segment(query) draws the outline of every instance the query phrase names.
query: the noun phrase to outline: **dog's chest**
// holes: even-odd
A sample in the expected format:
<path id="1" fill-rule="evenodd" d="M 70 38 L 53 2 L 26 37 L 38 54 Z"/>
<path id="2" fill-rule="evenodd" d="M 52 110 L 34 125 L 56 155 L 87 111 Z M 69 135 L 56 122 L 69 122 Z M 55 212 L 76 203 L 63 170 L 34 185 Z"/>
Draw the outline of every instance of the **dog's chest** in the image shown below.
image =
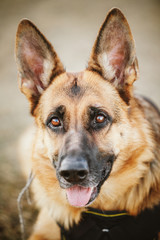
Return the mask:
<path id="1" fill-rule="evenodd" d="M 155 213 L 147 210 L 143 212 L 139 216 L 135 217 L 131 216 L 125 212 L 112 212 L 110 211 L 104 212 L 90 208 L 89 210 L 83 213 L 82 218 L 79 224 L 74 226 L 66 231 L 63 226 L 59 225 L 61 229 L 61 240 L 87 240 L 91 239 L 96 240 L 130 240 L 157 240 L 157 231 L 154 230 L 157 229 L 155 222 L 152 222 L 152 216 L 156 217 L 155 216 L 157 211 Z M 157 221 L 159 221 L 159 217 L 157 214 Z M 149 223 L 146 227 L 146 222 Z"/>

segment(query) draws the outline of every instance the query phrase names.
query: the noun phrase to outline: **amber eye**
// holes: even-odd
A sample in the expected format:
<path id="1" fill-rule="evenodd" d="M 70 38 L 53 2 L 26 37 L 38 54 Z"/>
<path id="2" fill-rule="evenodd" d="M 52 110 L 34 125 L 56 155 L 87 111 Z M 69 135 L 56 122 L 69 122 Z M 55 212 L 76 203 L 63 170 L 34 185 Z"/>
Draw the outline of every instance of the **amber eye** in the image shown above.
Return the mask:
<path id="1" fill-rule="evenodd" d="M 104 115 L 102 114 L 98 114 L 95 119 L 96 121 L 96 123 L 101 123 L 105 122 L 106 119 Z"/>
<path id="2" fill-rule="evenodd" d="M 54 117 L 51 119 L 51 123 L 53 127 L 57 127 L 61 126 L 61 122 L 59 118 L 58 117 Z"/>

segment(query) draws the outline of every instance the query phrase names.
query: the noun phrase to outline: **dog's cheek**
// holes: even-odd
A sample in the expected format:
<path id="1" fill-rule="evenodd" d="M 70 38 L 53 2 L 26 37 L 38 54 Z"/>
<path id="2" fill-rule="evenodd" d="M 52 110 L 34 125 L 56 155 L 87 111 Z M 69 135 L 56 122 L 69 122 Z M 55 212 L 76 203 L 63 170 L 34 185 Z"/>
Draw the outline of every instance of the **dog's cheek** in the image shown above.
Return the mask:
<path id="1" fill-rule="evenodd" d="M 110 130 L 107 134 L 102 134 L 101 139 L 100 141 L 97 140 L 98 143 L 99 141 L 98 148 L 100 153 L 101 152 L 105 154 L 103 155 L 114 155 L 115 157 L 114 164 L 113 162 L 112 172 L 116 172 L 119 170 L 119 166 L 120 166 L 123 164 L 123 158 L 127 158 L 123 155 L 126 153 L 126 149 L 128 148 L 128 141 L 129 143 L 128 134 L 129 130 L 127 124 L 113 124 Z M 119 158 L 122 159 L 121 163 L 120 161 L 119 163 Z M 99 139 L 99 136 L 98 137 Z"/>
<path id="2" fill-rule="evenodd" d="M 116 128 L 114 127 L 112 127 L 108 133 L 101 134 L 101 137 L 99 134 L 96 138 L 96 141 L 98 146 L 99 152 L 101 152 L 105 154 L 103 155 L 107 155 L 114 154 L 116 157 L 119 154 L 120 150 L 121 138 L 118 133 Z"/>
<path id="3" fill-rule="evenodd" d="M 112 142 L 115 150 L 117 153 L 118 154 L 122 151 L 127 147 L 129 142 L 130 142 L 131 127 L 128 121 L 125 120 L 127 119 L 122 119 L 121 122 L 113 124 L 112 128 L 110 133 L 111 133 Z"/>
<path id="4" fill-rule="evenodd" d="M 52 154 L 51 148 L 51 146 L 53 150 L 53 146 L 49 140 L 43 129 L 39 129 L 38 133 L 37 134 L 37 140 L 35 145 L 35 149 L 33 157 L 32 164 L 34 171 L 35 174 L 38 181 L 47 194 L 48 195 L 53 198 L 54 194 L 54 189 L 57 189 L 59 186 L 58 182 L 56 179 L 56 172 L 54 168 L 50 158 L 49 159 L 49 154 Z"/>
<path id="5" fill-rule="evenodd" d="M 126 164 L 126 160 L 132 155 L 132 146 L 133 142 L 132 141 L 132 137 L 134 134 L 132 129 L 129 123 L 128 122 L 124 122 L 126 123 L 115 125 L 112 129 L 112 143 L 113 151 L 117 157 L 115 162 L 113 165 L 112 173 L 117 173 L 122 169 L 123 169 Z"/>
<path id="6" fill-rule="evenodd" d="M 46 147 L 47 156 L 49 159 L 52 165 L 54 160 L 55 161 L 56 161 L 56 157 L 58 154 L 58 147 L 59 145 L 57 139 L 52 136 L 49 134 L 47 133 L 49 132 L 45 132 L 44 137 L 44 144 Z"/>

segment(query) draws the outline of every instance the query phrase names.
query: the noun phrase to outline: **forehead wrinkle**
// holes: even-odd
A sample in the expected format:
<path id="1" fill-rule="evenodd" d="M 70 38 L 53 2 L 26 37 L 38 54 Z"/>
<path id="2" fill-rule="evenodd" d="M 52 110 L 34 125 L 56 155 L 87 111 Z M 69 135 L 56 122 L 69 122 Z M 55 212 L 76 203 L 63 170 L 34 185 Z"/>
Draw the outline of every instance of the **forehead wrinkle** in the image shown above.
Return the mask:
<path id="1" fill-rule="evenodd" d="M 82 97 L 84 93 L 85 92 L 83 86 L 82 88 L 83 78 L 83 72 L 78 72 L 80 73 L 66 73 L 68 78 L 67 82 L 69 83 L 67 84 L 66 85 L 63 89 L 66 94 L 71 98 L 78 99 Z"/>

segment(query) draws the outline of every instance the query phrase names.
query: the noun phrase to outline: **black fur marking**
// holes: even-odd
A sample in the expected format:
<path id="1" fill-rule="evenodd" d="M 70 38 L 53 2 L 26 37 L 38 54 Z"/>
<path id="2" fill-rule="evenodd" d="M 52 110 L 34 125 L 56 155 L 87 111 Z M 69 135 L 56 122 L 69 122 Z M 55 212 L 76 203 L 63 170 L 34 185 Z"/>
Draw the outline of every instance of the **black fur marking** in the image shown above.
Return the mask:
<path id="1" fill-rule="evenodd" d="M 130 97 L 128 92 L 123 90 L 119 90 L 118 92 L 122 100 L 128 105 L 129 105 Z"/>
<path id="2" fill-rule="evenodd" d="M 98 65 L 100 64 L 94 63 L 97 65 L 93 66 L 88 66 L 87 69 L 88 70 L 92 72 L 96 73 L 102 77 L 102 71 L 100 66 Z M 105 78 L 104 80 L 106 80 Z"/>
<path id="3" fill-rule="evenodd" d="M 72 95 L 75 95 L 76 96 L 80 94 L 81 90 L 80 86 L 78 86 L 78 79 L 76 78 L 75 77 L 72 88 L 71 87 L 71 91 Z"/>
<path id="4" fill-rule="evenodd" d="M 61 74 L 63 74 L 65 71 L 65 69 L 58 69 L 58 64 L 55 60 L 55 66 L 53 70 L 52 71 L 50 78 L 49 85 L 48 86 L 54 81 L 52 80 L 56 80 L 54 79 Z"/>
<path id="5" fill-rule="evenodd" d="M 31 110 L 30 111 L 31 115 L 35 116 L 33 115 L 35 115 L 35 110 L 39 102 L 40 94 L 37 96 L 32 95 L 30 99 L 31 103 Z"/>

